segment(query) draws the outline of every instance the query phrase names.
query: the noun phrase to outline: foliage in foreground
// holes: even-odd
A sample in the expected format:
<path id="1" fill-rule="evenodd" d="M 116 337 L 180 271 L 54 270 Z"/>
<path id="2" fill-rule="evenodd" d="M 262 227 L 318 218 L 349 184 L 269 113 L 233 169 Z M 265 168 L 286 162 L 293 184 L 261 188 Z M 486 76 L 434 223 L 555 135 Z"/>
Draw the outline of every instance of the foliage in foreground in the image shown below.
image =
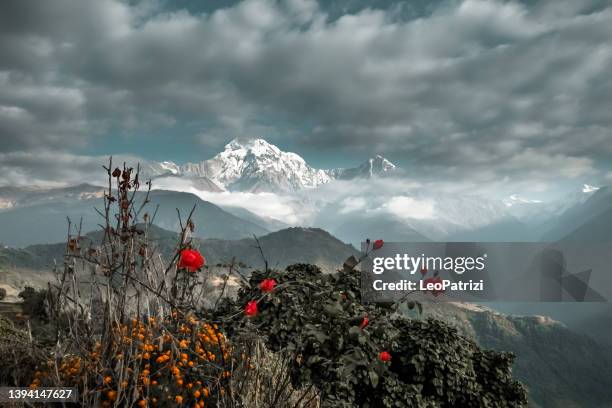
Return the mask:
<path id="1" fill-rule="evenodd" d="M 320 391 L 323 406 L 402 407 L 526 407 L 526 392 L 521 384 L 511 378 L 512 354 L 481 350 L 474 342 L 462 336 L 453 328 L 439 321 L 410 319 L 395 314 L 392 307 L 361 303 L 359 274 L 352 270 L 346 270 L 330 275 L 322 273 L 315 265 L 296 264 L 283 271 L 253 272 L 249 282 L 240 292 L 237 301 L 227 301 L 224 306 L 226 314 L 255 300 L 257 304 L 257 313 L 246 319 L 242 318 L 227 326 L 231 338 L 239 338 L 246 333 L 255 332 L 264 337 L 270 350 L 289 352 L 293 357 L 290 372 L 293 386 L 298 387 L 312 385 Z M 261 283 L 271 279 L 278 283 L 272 291 L 262 292 Z M 384 362 L 381 353 L 386 351 L 392 356 L 390 361 Z"/>
<path id="2" fill-rule="evenodd" d="M 195 227 L 190 216 L 179 222 L 181 229 L 173 258 L 164 263 L 148 235 L 156 214 L 146 213 L 147 195 L 139 205 L 133 201 L 139 186 L 138 172 L 125 166 L 113 169 L 109 162 L 107 169 L 109 183 L 101 208 L 102 232 L 99 243 L 85 240 L 78 229 L 68 235 L 63 268 L 56 271 L 57 279 L 44 293 L 27 290 L 22 293 L 27 314 L 37 319 L 49 341 L 33 338 L 29 320 L 21 330 L 9 322 L 0 322 L 0 356 L 7 369 L 0 371 L 1 385 L 21 385 L 28 377 L 32 388 L 47 386 L 78 386 L 81 406 L 124 407 L 172 406 L 209 407 L 395 407 L 520 407 L 526 404 L 524 388 L 510 376 L 511 355 L 486 351 L 441 322 L 404 319 L 396 314 L 394 307 L 361 303 L 359 275 L 352 264 L 336 274 L 325 275 L 314 265 L 296 264 L 283 271 L 254 271 L 245 283 L 237 299 L 223 298 L 229 274 L 236 274 L 234 259 L 230 263 L 219 294 L 208 290 L 207 282 L 215 278 L 205 264 L 205 260 L 190 238 Z M 384 245 L 381 239 L 373 243 L 374 251 Z"/>

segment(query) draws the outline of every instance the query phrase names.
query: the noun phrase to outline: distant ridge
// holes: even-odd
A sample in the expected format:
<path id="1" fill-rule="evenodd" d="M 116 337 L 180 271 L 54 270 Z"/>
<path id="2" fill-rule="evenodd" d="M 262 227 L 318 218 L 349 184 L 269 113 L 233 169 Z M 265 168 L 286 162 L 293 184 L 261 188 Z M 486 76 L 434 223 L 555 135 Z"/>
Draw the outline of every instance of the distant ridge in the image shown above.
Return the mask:
<path id="1" fill-rule="evenodd" d="M 317 187 L 336 179 L 348 180 L 358 178 L 368 178 L 387 174 L 395 170 L 396 166 L 384 157 L 377 155 L 357 167 L 345 169 L 341 168 L 328 170 L 316 169 L 307 164 L 303 158 L 295 153 L 283 151 L 263 139 L 253 139 L 245 141 L 234 139 L 224 146 L 224 150 L 208 160 L 180 165 L 167 161 L 149 164 L 145 169 L 153 177 L 173 176 L 195 179 L 201 178 L 205 180 L 206 190 L 213 191 L 220 189 L 231 191 L 256 192 L 290 192 Z"/>

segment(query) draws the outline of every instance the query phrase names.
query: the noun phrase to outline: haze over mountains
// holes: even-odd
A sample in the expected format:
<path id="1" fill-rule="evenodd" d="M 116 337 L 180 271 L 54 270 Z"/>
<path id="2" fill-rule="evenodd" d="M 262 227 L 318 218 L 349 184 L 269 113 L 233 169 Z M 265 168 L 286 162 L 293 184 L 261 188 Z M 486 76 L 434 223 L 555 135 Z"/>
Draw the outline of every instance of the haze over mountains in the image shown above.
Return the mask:
<path id="1" fill-rule="evenodd" d="M 160 207 L 156 224 L 173 231 L 177 226 L 176 208 L 186 213 L 197 203 L 196 218 L 201 229 L 197 234 L 203 238 L 236 239 L 278 230 L 292 225 L 324 228 L 342 240 L 358 246 L 364 238 L 378 236 L 397 241 L 526 241 L 557 240 L 584 237 L 602 239 L 608 236 L 607 229 L 600 227 L 610 221 L 612 206 L 610 189 L 586 185 L 572 193 L 553 201 L 532 200 L 516 194 L 503 198 L 473 193 L 450 193 L 423 186 L 385 158 L 377 155 L 352 168 L 315 169 L 296 153 L 285 152 L 262 139 L 246 141 L 232 140 L 213 158 L 197 163 L 141 162 L 142 178 L 151 178 L 153 182 L 152 205 Z M 57 242 L 66 236 L 66 215 L 76 222 L 83 218 L 83 231 L 95 229 L 99 219 L 94 208 L 102 194 L 102 188 L 85 184 L 58 189 L 0 186 L 0 243 L 12 246 Z M 589 233 L 591 228 L 600 231 L 594 235 Z"/>
<path id="2" fill-rule="evenodd" d="M 163 255 L 171 253 L 178 228 L 177 208 L 185 216 L 196 204 L 194 237 L 212 266 L 235 258 L 250 268 L 262 268 L 262 259 L 253 237 L 258 236 L 270 265 L 280 268 L 295 262 L 315 263 L 330 272 L 338 268 L 346 257 L 357 253 L 356 248 L 365 237 L 382 238 L 388 241 L 536 241 L 581 240 L 612 241 L 612 188 L 586 185 L 555 201 L 532 200 L 517 194 L 501 198 L 471 193 L 453 193 L 426 188 L 383 157 L 377 155 L 350 169 L 316 169 L 295 153 L 285 152 L 260 139 L 248 142 L 232 141 L 216 156 L 198 163 L 142 162 L 143 176 L 153 180 L 149 209 L 152 213 L 157 208 L 153 238 Z M 594 365 L 602 373 L 610 372 L 609 362 L 599 357 L 609 353 L 612 340 L 611 311 L 607 304 L 521 304 L 490 304 L 498 311 L 524 315 L 547 314 L 568 326 L 540 317 L 510 316 L 472 306 L 444 304 L 427 309 L 428 315 L 444 319 L 457 326 L 484 346 L 513 351 L 517 354 L 517 374 L 530 388 L 535 407 L 606 406 L 609 381 L 592 375 Z M 61 188 L 0 187 L 0 241 L 7 246 L 0 249 L 0 283 L 13 299 L 25 284 L 43 287 L 53 276 L 50 269 L 54 260 L 61 260 L 67 231 L 66 216 L 82 227 L 83 232 L 95 231 L 101 218 L 94 209 L 102 206 L 103 188 L 89 183 Z M 581 378 L 572 382 L 569 371 L 579 373 Z"/>
<path id="3" fill-rule="evenodd" d="M 37 190 L 8 188 L 0 188 L 0 202 L 5 207 L 0 212 L 0 242 L 15 247 L 20 247 L 36 244 L 59 242 L 67 238 L 67 216 L 76 228 L 81 222 L 81 231 L 85 233 L 98 229 L 98 224 L 103 220 L 96 210 L 102 208 L 103 188 L 86 184 L 73 187 L 48 190 Z M 193 219 L 197 227 L 194 235 L 203 238 L 237 239 L 266 234 L 269 230 L 250 221 L 238 217 L 209 202 L 202 200 L 190 193 L 172 191 L 156 190 L 150 193 L 149 210 L 151 214 L 156 211 L 154 223 L 160 227 L 175 231 L 179 228 L 178 209 L 185 218 L 194 205 L 198 208 L 194 213 Z M 143 200 L 145 192 L 136 194 L 136 200 Z"/>

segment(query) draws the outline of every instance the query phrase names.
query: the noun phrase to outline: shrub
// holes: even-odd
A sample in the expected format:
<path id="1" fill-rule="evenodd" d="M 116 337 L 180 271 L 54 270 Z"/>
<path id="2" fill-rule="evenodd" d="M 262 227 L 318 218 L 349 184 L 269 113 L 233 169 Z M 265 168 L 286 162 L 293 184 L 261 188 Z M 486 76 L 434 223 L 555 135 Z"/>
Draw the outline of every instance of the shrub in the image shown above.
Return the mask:
<path id="1" fill-rule="evenodd" d="M 8 319 L 0 316 L 0 385 L 15 386 L 22 386 L 30 381 L 34 372 L 34 368 L 41 360 L 45 358 L 45 354 L 37 347 L 32 347 L 29 334 L 26 330 L 17 327 Z"/>
<path id="2" fill-rule="evenodd" d="M 47 297 L 47 291 L 43 290 L 36 290 L 31 287 L 27 286 L 17 295 L 23 300 L 22 307 L 24 313 L 32 318 L 44 321 L 48 319 L 45 302 Z"/>
<path id="3" fill-rule="evenodd" d="M 109 343 L 94 342 L 89 352 L 82 350 L 78 353 L 63 356 L 58 365 L 59 381 L 63 386 L 77 386 L 87 394 L 87 406 L 98 400 L 103 407 L 137 404 L 144 406 L 159 404 L 172 404 L 179 400 L 192 406 L 215 403 L 218 395 L 222 395 L 232 373 L 226 368 L 231 360 L 229 345 L 216 326 L 201 321 L 193 316 L 184 316 L 177 311 L 160 321 L 153 316 L 141 321 L 135 319 L 126 324 L 119 324 L 113 327 Z M 30 387 L 49 386 L 54 383 L 53 374 L 54 361 L 48 361 L 47 366 L 40 366 Z"/>
<path id="4" fill-rule="evenodd" d="M 514 407 L 527 406 L 525 389 L 511 377 L 512 355 L 482 350 L 472 341 L 459 335 L 455 329 L 441 322 L 432 320 L 411 320 L 398 315 L 391 305 L 362 304 L 360 300 L 360 287 L 359 274 L 351 270 L 329 275 L 323 273 L 314 265 L 296 264 L 283 271 L 254 272 L 234 303 L 228 299 L 223 306 L 227 315 L 253 301 L 257 301 L 257 314 L 250 317 L 243 316 L 236 324 L 228 325 L 230 338 L 238 338 L 252 332 L 262 335 L 270 349 L 277 352 L 288 352 L 294 357 L 290 368 L 292 383 L 297 388 L 313 383 L 320 392 L 323 406 L 402 407 L 487 407 Z M 278 283 L 272 292 L 264 293 L 259 286 L 264 279 L 273 279 Z M 381 361 L 381 353 L 386 351 L 392 356 L 389 362 Z M 364 318 L 369 319 L 364 328 Z"/>

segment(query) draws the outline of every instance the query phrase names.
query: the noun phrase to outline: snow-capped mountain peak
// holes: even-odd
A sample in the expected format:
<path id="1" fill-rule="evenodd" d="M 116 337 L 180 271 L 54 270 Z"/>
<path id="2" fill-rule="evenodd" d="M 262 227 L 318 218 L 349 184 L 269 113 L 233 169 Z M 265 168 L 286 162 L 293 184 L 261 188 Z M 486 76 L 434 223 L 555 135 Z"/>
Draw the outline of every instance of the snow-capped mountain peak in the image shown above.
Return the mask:
<path id="1" fill-rule="evenodd" d="M 388 160 L 380 155 L 376 155 L 374 158 L 370 158 L 367 163 L 368 168 L 370 175 L 385 173 L 395 170 L 396 166 Z"/>
<path id="2" fill-rule="evenodd" d="M 348 180 L 358 178 L 371 178 L 377 176 L 383 176 L 390 173 L 396 169 L 395 165 L 385 158 L 377 154 L 376 156 L 367 160 L 359 166 L 354 168 L 329 170 L 328 173 L 334 178 Z"/>
<path id="3" fill-rule="evenodd" d="M 258 138 L 246 140 L 235 139 L 226 144 L 223 150 L 212 158 L 198 163 L 189 163 L 179 166 L 172 162 L 166 162 L 158 163 L 155 167 L 161 169 L 161 173 L 194 178 L 205 178 L 215 185 L 223 189 L 254 192 L 290 192 L 303 189 L 314 188 L 338 178 L 343 179 L 366 178 L 385 174 L 394 170 L 396 166 L 379 154 L 356 168 L 323 170 L 310 167 L 302 157 L 295 153 L 283 151 L 276 146 L 263 139 Z"/>
<path id="4" fill-rule="evenodd" d="M 263 191 L 292 191 L 307 188 L 312 188 L 330 181 L 332 179 L 322 170 L 318 170 L 311 167 L 298 154 L 282 151 L 277 147 L 262 139 L 240 140 L 236 138 L 225 145 L 224 150 L 208 160 L 198 163 L 188 163 L 180 168 L 179 174 L 195 177 L 206 177 L 225 189 L 256 192 Z"/>
<path id="5" fill-rule="evenodd" d="M 249 154 L 258 157 L 267 155 L 278 156 L 283 152 L 276 146 L 269 143 L 263 139 L 252 139 L 244 141 L 240 141 L 239 139 L 234 139 L 226 144 L 223 151 L 216 156 L 223 156 L 234 155 L 243 157 Z"/>

